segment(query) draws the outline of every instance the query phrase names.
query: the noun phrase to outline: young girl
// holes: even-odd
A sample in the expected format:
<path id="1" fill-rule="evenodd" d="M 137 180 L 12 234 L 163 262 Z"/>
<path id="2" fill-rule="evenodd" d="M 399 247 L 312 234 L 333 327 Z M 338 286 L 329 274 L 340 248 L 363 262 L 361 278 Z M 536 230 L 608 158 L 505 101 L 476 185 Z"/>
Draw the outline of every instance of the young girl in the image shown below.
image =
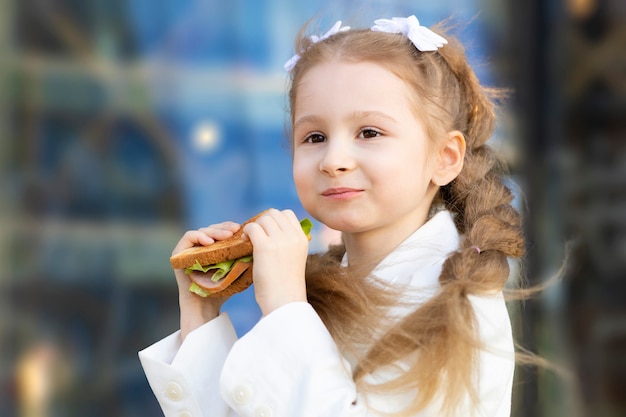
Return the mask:
<path id="1" fill-rule="evenodd" d="M 227 314 L 218 312 L 224 300 L 203 299 L 188 291 L 189 277 L 177 270 L 182 329 L 140 353 L 141 362 L 155 394 L 166 416 L 251 416 L 260 417 L 333 416 L 509 416 L 514 363 L 514 354 L 510 323 L 501 291 L 509 275 L 508 258 L 522 256 L 524 243 L 519 214 L 511 206 L 512 194 L 503 184 L 497 159 L 486 144 L 494 124 L 494 111 L 489 92 L 480 86 L 457 40 L 432 33 L 413 17 L 377 20 L 371 29 L 342 29 L 340 21 L 324 36 L 302 37 L 297 44 L 297 54 L 285 65 L 291 75 L 290 101 L 294 180 L 304 208 L 319 222 L 342 232 L 342 244 L 321 255 L 307 256 L 308 243 L 293 212 L 273 210 L 243 230 L 254 245 L 254 292 L 264 318 L 238 341 Z M 185 233 L 172 253 L 229 237 L 240 225 L 228 221 Z"/>

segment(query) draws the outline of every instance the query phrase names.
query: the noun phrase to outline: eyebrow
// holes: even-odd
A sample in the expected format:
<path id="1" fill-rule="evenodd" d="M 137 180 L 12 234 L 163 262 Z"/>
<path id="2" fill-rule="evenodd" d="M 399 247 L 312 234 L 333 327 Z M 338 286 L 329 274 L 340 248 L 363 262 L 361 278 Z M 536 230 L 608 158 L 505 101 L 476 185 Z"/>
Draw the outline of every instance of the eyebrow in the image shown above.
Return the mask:
<path id="1" fill-rule="evenodd" d="M 315 124 L 316 123 L 320 122 L 322 118 L 318 116 L 314 115 L 308 115 L 310 116 L 305 116 L 296 120 L 293 125 L 293 129 L 294 131 L 300 126 L 304 124 L 311 123 Z"/>
<path id="2" fill-rule="evenodd" d="M 385 113 L 378 111 L 354 111 L 348 118 L 352 120 L 356 120 L 366 118 L 374 118 L 383 119 L 395 123 L 397 123 L 396 119 Z M 293 126 L 293 130 L 295 130 L 300 126 L 304 124 L 311 123 L 315 124 L 320 122 L 323 118 L 316 115 L 309 115 L 298 119 L 294 122 Z"/>
<path id="3" fill-rule="evenodd" d="M 386 120 L 392 122 L 397 123 L 396 119 L 395 119 L 389 115 L 383 112 L 377 111 L 356 111 L 352 114 L 351 118 L 353 119 L 370 118 L 378 118 Z"/>

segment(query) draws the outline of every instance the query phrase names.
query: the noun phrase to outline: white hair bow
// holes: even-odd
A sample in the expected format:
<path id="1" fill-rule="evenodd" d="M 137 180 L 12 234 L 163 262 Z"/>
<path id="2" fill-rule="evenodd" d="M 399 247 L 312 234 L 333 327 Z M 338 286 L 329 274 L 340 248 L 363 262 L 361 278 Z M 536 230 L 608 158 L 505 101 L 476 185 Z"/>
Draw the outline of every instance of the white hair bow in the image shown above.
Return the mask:
<path id="1" fill-rule="evenodd" d="M 337 21 L 326 33 L 320 36 L 313 35 L 309 37 L 310 41 L 314 43 L 317 43 L 326 39 L 340 32 L 346 31 L 351 28 L 348 26 L 342 27 L 342 21 Z M 300 58 L 300 54 L 294 54 L 284 65 L 284 69 L 287 71 L 291 71 L 294 67 Z"/>
<path id="2" fill-rule="evenodd" d="M 425 26 L 421 26 L 417 18 L 413 15 L 405 18 L 395 17 L 391 19 L 379 19 L 375 20 L 375 25 L 370 28 L 373 31 L 392 33 L 400 33 L 409 38 L 416 48 L 421 51 L 434 51 L 448 43 L 446 39 L 435 33 Z"/>

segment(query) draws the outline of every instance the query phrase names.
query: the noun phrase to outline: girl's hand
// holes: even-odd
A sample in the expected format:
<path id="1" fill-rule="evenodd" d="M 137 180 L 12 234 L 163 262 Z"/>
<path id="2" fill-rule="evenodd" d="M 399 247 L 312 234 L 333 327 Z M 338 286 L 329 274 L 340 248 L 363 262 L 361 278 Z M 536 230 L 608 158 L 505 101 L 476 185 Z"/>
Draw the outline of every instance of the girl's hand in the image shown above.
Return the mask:
<path id="1" fill-rule="evenodd" d="M 203 298 L 189 291 L 190 286 L 192 281 L 188 275 L 184 273 L 184 269 L 175 269 L 175 275 L 179 293 L 180 321 L 181 335 L 182 341 L 193 330 L 199 327 L 218 316 L 221 307 L 228 297 L 211 297 Z M 191 247 L 201 245 L 206 246 L 212 244 L 218 240 L 223 240 L 230 237 L 240 228 L 239 224 L 232 222 L 224 222 L 196 230 L 187 231 L 172 251 L 173 256 L 184 250 Z"/>
<path id="2" fill-rule="evenodd" d="M 243 230 L 253 244 L 253 275 L 256 300 L 263 314 L 266 315 L 285 304 L 296 301 L 306 301 L 305 268 L 308 251 L 308 238 L 303 232 L 299 222 L 293 211 L 289 210 L 280 211 L 273 209 L 254 222 L 246 225 Z"/>

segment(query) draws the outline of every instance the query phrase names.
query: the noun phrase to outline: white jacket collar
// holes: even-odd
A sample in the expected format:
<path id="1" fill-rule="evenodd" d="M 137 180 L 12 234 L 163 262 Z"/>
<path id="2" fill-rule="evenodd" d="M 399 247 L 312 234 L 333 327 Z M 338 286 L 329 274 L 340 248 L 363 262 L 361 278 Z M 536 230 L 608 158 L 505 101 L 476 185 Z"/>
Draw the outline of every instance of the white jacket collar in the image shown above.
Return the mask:
<path id="1" fill-rule="evenodd" d="M 437 213 L 399 245 L 395 250 L 385 257 L 373 271 L 373 275 L 386 281 L 399 285 L 408 285 L 414 289 L 439 288 L 438 279 L 443 263 L 449 254 L 457 250 L 460 242 L 460 238 L 455 226 L 452 214 L 448 211 L 444 210 Z M 347 265 L 347 253 L 343 260 L 343 264 Z"/>

